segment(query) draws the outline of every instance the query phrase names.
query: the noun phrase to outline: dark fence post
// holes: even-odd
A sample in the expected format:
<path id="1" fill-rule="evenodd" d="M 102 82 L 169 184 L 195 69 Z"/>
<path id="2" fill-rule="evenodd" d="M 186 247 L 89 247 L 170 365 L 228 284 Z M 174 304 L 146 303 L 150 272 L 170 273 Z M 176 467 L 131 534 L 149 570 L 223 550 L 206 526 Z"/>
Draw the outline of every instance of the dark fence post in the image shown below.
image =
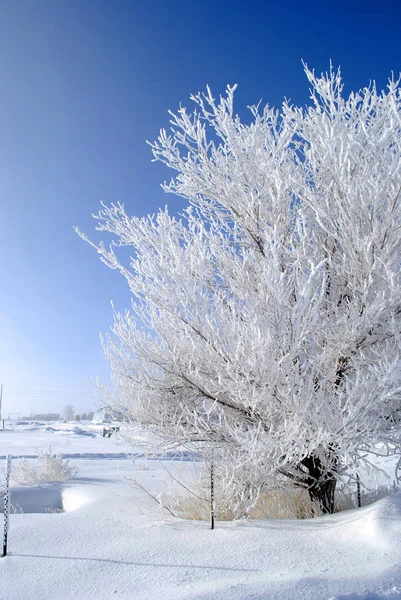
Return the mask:
<path id="1" fill-rule="evenodd" d="M 212 449 L 211 465 L 211 469 L 210 473 L 211 477 L 211 527 L 212 531 L 214 529 L 215 521 L 215 507 L 214 486 L 214 462 L 213 451 Z"/>
<path id="2" fill-rule="evenodd" d="M 356 476 L 357 494 L 357 498 L 358 506 L 360 509 L 361 505 L 361 495 L 360 482 L 360 478 L 358 473 L 357 472 Z"/>
<path id="3" fill-rule="evenodd" d="M 10 495 L 9 484 L 11 469 L 11 455 L 6 455 L 6 470 L 5 479 L 4 502 L 4 519 L 3 542 L 3 546 L 2 557 L 5 557 L 7 554 L 8 530 L 9 522 L 9 517 Z"/>

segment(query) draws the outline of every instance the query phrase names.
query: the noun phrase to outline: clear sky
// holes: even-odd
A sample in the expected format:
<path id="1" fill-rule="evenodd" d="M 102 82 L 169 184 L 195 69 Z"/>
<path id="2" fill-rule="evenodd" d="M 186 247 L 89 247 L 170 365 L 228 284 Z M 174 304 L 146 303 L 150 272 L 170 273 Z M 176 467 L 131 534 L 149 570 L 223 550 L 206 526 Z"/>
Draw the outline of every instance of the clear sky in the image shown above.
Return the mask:
<path id="1" fill-rule="evenodd" d="M 366 85 L 372 78 L 383 88 L 391 71 L 401 72 L 401 1 L 335 1 L 203 0 L 0 0 L 0 198 L 1 214 L 0 249 L 0 383 L 4 383 L 4 411 L 60 410 L 68 394 L 53 400 L 50 393 L 29 396 L 30 385 L 85 386 L 87 379 L 98 375 L 107 383 L 109 370 L 101 355 L 99 333 L 107 331 L 112 321 L 111 299 L 119 309 L 129 306 L 129 292 L 121 275 L 104 267 L 93 250 L 72 231 L 75 224 L 90 235 L 94 228 L 90 214 L 97 211 L 100 202 L 123 201 L 131 214 L 144 215 L 168 204 L 172 212 L 180 209 L 184 202 L 162 192 L 158 184 L 169 175 L 160 164 L 151 163 L 151 151 L 144 141 L 156 139 L 159 128 L 168 126 L 167 109 L 176 109 L 180 102 L 189 105 L 188 96 L 210 84 L 215 95 L 224 92 L 226 84 L 238 83 L 236 110 L 245 115 L 246 106 L 262 100 L 278 106 L 285 96 L 300 104 L 308 103 L 308 86 L 300 63 L 302 58 L 319 72 L 328 68 L 330 59 L 341 67 L 348 91 Z M 91 408 L 86 399 L 76 393 L 71 403 L 83 410 Z M 8 386 L 27 385 L 26 394 L 7 394 Z"/>

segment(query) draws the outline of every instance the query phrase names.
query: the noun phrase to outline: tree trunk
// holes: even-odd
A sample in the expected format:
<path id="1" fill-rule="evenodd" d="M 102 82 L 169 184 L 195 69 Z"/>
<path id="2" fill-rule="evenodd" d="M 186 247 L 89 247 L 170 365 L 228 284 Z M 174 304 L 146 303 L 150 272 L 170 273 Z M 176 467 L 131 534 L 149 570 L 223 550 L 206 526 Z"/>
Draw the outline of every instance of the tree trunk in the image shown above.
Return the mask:
<path id="1" fill-rule="evenodd" d="M 306 485 L 308 490 L 309 495 L 312 501 L 317 501 L 320 505 L 323 513 L 333 514 L 334 510 L 334 497 L 337 478 L 336 477 L 338 461 L 338 457 L 331 451 L 328 457 L 329 469 L 323 466 L 321 459 L 312 455 L 304 458 L 301 463 L 303 470 L 307 469 L 307 473 L 301 480 L 302 485 Z"/>
<path id="2" fill-rule="evenodd" d="M 330 480 L 326 478 L 323 480 L 318 481 L 308 488 L 308 492 L 310 497 L 312 501 L 318 501 L 322 509 L 322 513 L 331 514 L 334 512 L 334 499 L 336 480 L 333 476 Z"/>

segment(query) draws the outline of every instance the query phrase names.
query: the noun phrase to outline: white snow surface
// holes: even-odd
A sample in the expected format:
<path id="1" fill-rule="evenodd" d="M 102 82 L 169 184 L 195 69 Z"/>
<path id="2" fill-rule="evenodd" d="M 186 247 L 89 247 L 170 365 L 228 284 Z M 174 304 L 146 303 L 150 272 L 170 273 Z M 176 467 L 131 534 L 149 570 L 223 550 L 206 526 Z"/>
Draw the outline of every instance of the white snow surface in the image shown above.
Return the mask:
<path id="1" fill-rule="evenodd" d="M 49 446 L 69 459 L 80 471 L 72 481 L 46 484 L 35 488 L 20 486 L 12 489 L 12 503 L 25 512 L 10 515 L 8 556 L 0 559 L 0 600 L 104 600 L 112 597 L 127 600 L 187 600 L 225 599 L 240 600 L 293 599 L 328 600 L 401 600 L 401 493 L 393 494 L 367 507 L 310 520 L 217 522 L 215 530 L 210 531 L 208 523 L 182 520 L 152 512 L 146 493 L 128 486 L 122 475 L 132 471 L 133 465 L 124 453 L 133 450 L 116 438 L 101 438 L 101 429 L 90 425 L 28 424 L 0 432 L 0 464 L 4 466 L 5 453 L 15 456 L 33 456 L 36 448 L 45 449 Z M 148 480 L 156 490 L 160 483 L 157 474 L 161 464 L 152 460 Z M 66 512 L 57 513 L 58 504 L 62 505 Z M 47 501 L 51 512 L 44 512 Z"/>

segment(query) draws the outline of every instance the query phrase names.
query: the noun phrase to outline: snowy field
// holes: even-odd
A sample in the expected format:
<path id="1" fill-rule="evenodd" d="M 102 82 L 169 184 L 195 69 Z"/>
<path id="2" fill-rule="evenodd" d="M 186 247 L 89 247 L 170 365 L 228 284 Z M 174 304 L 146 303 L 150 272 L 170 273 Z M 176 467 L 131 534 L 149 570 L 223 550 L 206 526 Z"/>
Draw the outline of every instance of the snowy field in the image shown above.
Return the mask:
<path id="1" fill-rule="evenodd" d="M 37 424 L 18 425 L 0 432 L 0 462 L 3 468 L 5 455 L 33 457 L 36 449 L 45 450 L 50 446 L 79 469 L 77 476 L 70 481 L 33 487 L 13 487 L 12 502 L 19 512 L 10 516 L 8 557 L 0 559 L 0 600 L 104 600 L 109 598 L 155 600 L 183 599 L 288 600 L 300 599 L 321 600 L 401 600 L 401 493 L 393 494 L 367 507 L 311 520 L 293 521 L 219 522 L 213 532 L 205 522 L 184 521 L 150 511 L 152 502 L 143 491 L 128 486 L 123 476 L 132 473 L 133 467 L 125 452 L 133 450 L 117 438 L 102 438 L 100 427 L 90 425 L 56 424 Z M 153 460 L 146 475 L 156 491 L 160 483 L 158 476 L 161 464 Z"/>

